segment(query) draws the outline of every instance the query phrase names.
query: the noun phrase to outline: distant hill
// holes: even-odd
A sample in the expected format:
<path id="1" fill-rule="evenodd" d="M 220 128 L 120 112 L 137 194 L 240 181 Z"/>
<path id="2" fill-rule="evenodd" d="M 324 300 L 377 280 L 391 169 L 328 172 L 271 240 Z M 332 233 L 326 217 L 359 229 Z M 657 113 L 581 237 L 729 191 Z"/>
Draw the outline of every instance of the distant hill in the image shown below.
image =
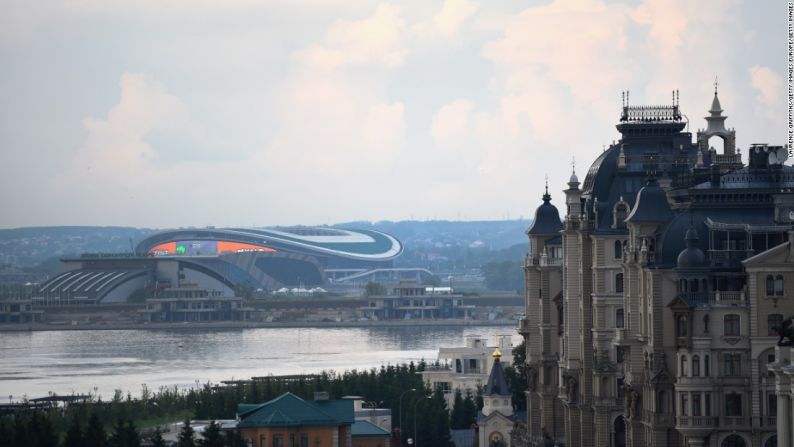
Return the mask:
<path id="1" fill-rule="evenodd" d="M 510 260 L 520 260 L 525 251 L 526 239 L 524 232 L 531 222 L 524 220 L 502 220 L 498 221 L 448 221 L 350 222 L 333 225 L 340 228 L 376 229 L 393 235 L 403 242 L 405 250 L 396 263 L 401 266 L 426 267 L 435 271 L 460 270 L 479 268 L 483 263 Z M 40 266 L 44 273 L 49 272 L 58 266 L 57 258 L 89 252 L 101 252 L 118 253 L 127 252 L 144 237 L 159 230 L 127 227 L 54 226 L 50 227 L 30 227 L 11 229 L 0 229 L 0 263 L 29 268 Z"/>

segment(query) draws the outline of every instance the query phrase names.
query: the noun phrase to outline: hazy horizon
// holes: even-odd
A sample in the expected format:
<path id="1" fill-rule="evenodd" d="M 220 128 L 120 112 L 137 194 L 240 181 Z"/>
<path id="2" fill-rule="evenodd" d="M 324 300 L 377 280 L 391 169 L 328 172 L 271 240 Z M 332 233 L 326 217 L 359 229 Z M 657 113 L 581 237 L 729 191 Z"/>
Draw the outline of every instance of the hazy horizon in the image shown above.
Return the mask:
<path id="1" fill-rule="evenodd" d="M 744 1 L 574 0 L 488 2 L 463 0 L 389 2 L 337 0 L 318 2 L 273 0 L 100 2 L 12 1 L 0 5 L 0 52 L 5 68 L 0 74 L 0 205 L 0 228 L 43 226 L 120 226 L 145 228 L 263 226 L 361 221 L 442 220 L 499 220 L 531 217 L 539 204 L 546 173 L 554 203 L 559 207 L 574 155 L 580 180 L 603 147 L 616 140 L 621 91 L 631 90 L 631 104 L 668 104 L 675 88 L 693 133 L 704 125 L 718 75 L 720 100 L 743 153 L 750 143 L 785 144 L 786 1 Z"/>

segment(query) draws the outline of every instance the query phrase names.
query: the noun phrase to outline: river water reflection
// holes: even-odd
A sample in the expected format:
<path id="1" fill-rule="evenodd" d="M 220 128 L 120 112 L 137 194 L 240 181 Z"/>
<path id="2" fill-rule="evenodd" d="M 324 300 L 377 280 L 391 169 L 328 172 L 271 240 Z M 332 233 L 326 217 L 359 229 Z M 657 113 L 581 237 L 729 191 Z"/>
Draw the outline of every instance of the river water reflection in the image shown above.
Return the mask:
<path id="1" fill-rule="evenodd" d="M 521 340 L 512 327 L 491 327 L 395 327 L 373 328 L 282 328 L 252 329 L 55 331 L 0 334 L 0 399 L 44 396 L 49 392 L 60 394 L 96 392 L 105 398 L 112 396 L 115 388 L 138 395 L 144 383 L 153 391 L 162 386 L 194 386 L 198 383 L 215 382 L 231 379 L 245 379 L 256 376 L 309 373 L 330 369 L 339 371 L 421 360 L 435 360 L 438 347 L 462 346 L 465 336 L 481 335 L 494 344 L 496 335 L 511 334 L 515 344 Z"/>

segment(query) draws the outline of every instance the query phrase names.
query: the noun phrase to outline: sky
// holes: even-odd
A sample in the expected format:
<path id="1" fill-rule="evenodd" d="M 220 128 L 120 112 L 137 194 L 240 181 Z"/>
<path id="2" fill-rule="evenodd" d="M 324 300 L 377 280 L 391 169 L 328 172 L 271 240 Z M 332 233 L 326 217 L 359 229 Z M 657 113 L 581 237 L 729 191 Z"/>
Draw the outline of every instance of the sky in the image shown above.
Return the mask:
<path id="1" fill-rule="evenodd" d="M 718 76 L 720 99 L 741 150 L 753 143 L 785 144 L 786 5 L 785 1 L 691 0 L 412 1 L 324 0 L 168 0 L 88 0 L 54 1 L 4 0 L 0 10 L 0 227 L 63 225 L 118 225 L 138 227 L 316 225 L 358 220 L 475 220 L 529 218 L 540 203 L 546 174 L 554 203 L 560 204 L 574 156 L 580 179 L 604 147 L 616 139 L 622 91 L 629 90 L 632 104 L 670 104 L 672 89 L 680 90 L 680 104 L 693 132 L 704 126 Z"/>

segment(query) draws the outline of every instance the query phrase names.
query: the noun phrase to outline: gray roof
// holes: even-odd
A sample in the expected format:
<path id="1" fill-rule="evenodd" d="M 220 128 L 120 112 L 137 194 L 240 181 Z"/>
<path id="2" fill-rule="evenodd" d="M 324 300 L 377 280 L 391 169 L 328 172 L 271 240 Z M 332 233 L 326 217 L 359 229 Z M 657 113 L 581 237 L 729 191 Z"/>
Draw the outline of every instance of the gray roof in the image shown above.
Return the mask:
<path id="1" fill-rule="evenodd" d="M 500 395 L 507 396 L 511 395 L 511 392 L 504 374 L 503 367 L 499 358 L 496 358 L 491 370 L 488 380 L 483 390 L 483 395 L 487 396 L 494 395 Z"/>
<path id="2" fill-rule="evenodd" d="M 655 178 L 651 178 L 647 182 L 645 186 L 640 189 L 635 205 L 625 222 L 639 223 L 646 222 L 667 222 L 674 216 L 668 203 L 666 193 L 660 187 Z"/>
<path id="3" fill-rule="evenodd" d="M 552 234 L 559 232 L 562 228 L 562 224 L 558 210 L 555 206 L 550 203 L 552 197 L 546 192 L 543 196 L 543 203 L 536 210 L 535 217 L 531 226 L 527 231 L 529 235 Z"/>

